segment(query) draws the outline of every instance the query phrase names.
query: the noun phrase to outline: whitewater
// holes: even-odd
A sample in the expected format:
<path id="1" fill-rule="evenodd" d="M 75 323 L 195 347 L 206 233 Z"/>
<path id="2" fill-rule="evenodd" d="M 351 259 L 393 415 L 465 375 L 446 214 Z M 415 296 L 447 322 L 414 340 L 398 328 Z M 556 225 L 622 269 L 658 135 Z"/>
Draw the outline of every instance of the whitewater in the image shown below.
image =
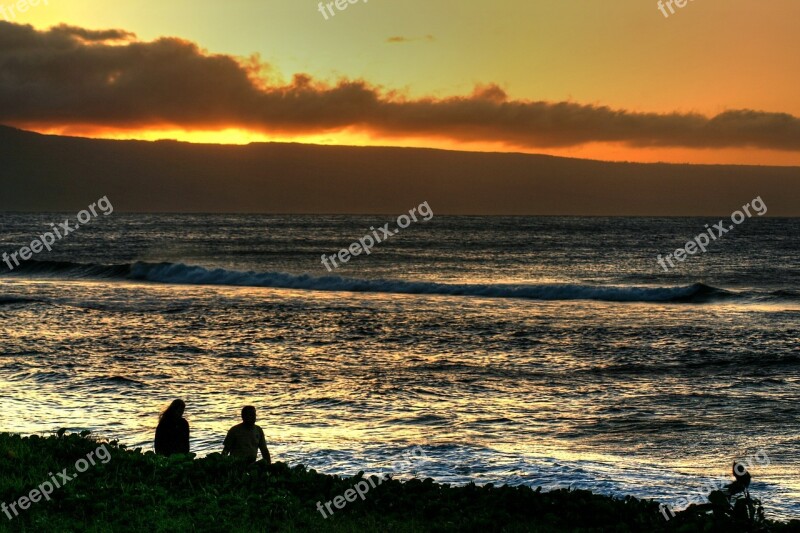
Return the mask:
<path id="1" fill-rule="evenodd" d="M 84 228 L 52 252 L 0 276 L 0 394 L 3 398 L 2 430 L 30 433 L 86 429 L 132 446 L 150 450 L 158 411 L 174 398 L 185 399 L 195 453 L 216 452 L 243 404 L 257 404 L 274 458 L 334 473 L 389 472 L 392 458 L 419 445 L 430 461 L 397 477 L 428 476 L 446 483 L 503 483 L 590 489 L 598 493 L 654 498 L 670 504 L 729 473 L 732 460 L 764 450 L 771 464 L 754 468 L 752 493 L 764 501 L 769 517 L 800 517 L 800 445 L 796 437 L 800 376 L 799 222 L 786 219 L 754 219 L 692 263 L 664 274 L 651 259 L 709 221 L 703 219 L 467 217 L 438 217 L 422 227 L 411 227 L 357 264 L 351 262 L 331 277 L 319 263 L 320 252 L 340 248 L 382 217 L 199 215 L 113 215 Z M 0 216 L 0 249 L 15 249 L 57 214 Z"/>

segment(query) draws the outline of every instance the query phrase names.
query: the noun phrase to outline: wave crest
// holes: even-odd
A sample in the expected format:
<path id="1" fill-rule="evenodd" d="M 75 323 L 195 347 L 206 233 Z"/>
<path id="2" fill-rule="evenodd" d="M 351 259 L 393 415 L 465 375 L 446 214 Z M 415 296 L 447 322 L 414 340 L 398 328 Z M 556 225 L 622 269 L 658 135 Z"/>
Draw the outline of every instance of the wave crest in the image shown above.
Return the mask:
<path id="1" fill-rule="evenodd" d="M 245 272 L 219 268 L 214 269 L 177 263 L 155 263 L 137 262 L 132 264 L 116 265 L 85 264 L 68 262 L 30 261 L 14 271 L 18 274 L 54 277 L 112 279 L 178 284 L 236 286 L 352 292 L 415 294 L 544 300 L 593 300 L 615 302 L 677 302 L 694 303 L 735 296 L 738 294 L 699 283 L 683 286 L 661 287 L 623 286 L 601 286 L 577 284 L 456 284 L 375 279 L 359 279 L 334 276 L 317 277 L 306 274 L 298 275 L 276 272 Z"/>

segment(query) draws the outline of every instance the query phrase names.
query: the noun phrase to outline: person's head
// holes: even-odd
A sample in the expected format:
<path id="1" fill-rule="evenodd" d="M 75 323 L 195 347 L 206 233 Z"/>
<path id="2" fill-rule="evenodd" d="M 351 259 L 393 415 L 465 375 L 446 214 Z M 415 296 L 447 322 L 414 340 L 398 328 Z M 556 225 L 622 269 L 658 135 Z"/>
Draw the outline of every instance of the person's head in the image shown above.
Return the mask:
<path id="1" fill-rule="evenodd" d="M 254 425 L 257 419 L 256 414 L 256 410 L 254 406 L 244 406 L 241 412 L 241 416 L 244 423 L 250 425 Z"/>
<path id="2" fill-rule="evenodd" d="M 182 418 L 183 414 L 184 414 L 186 405 L 181 399 L 175 399 L 166 410 L 164 410 L 160 417 L 161 420 L 176 420 Z"/>
<path id="3" fill-rule="evenodd" d="M 734 461 L 733 466 L 733 474 L 736 479 L 743 482 L 748 482 L 750 478 L 750 475 L 744 462 L 738 461 Z"/>

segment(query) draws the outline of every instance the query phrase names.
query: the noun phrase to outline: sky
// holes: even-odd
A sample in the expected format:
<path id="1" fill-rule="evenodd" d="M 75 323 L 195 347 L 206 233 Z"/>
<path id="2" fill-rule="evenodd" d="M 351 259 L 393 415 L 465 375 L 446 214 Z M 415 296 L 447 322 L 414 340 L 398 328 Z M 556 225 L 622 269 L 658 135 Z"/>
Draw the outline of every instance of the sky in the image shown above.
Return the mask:
<path id="1" fill-rule="evenodd" d="M 618 161 L 800 165 L 800 32 L 796 32 L 800 3 L 795 0 L 689 0 L 685 7 L 660 10 L 654 0 L 591 0 L 463 2 L 427 0 L 358 0 L 343 11 L 309 0 L 154 1 L 42 0 L 20 13 L 9 0 L 0 2 L 0 123 L 42 132 L 109 138 L 174 139 L 197 142 L 230 143 L 277 140 L 327 144 L 411 146 L 481 151 L 514 151 Z"/>

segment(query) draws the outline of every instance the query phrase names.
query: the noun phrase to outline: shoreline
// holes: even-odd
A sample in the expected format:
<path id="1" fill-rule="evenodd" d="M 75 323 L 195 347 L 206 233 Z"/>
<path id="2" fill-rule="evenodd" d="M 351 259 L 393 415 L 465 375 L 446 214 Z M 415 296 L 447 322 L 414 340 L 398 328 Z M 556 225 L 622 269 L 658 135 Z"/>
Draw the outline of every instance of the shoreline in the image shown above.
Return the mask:
<path id="1" fill-rule="evenodd" d="M 250 465 L 213 453 L 201 458 L 190 455 L 163 457 L 111 441 L 96 440 L 87 433 L 67 434 L 63 431 L 48 437 L 0 433 L 0 502 L 3 506 L 0 530 L 56 529 L 90 531 L 241 531 L 354 531 L 457 531 L 485 529 L 495 531 L 604 531 L 610 528 L 620 531 L 668 531 L 731 528 L 746 530 L 746 525 L 719 513 L 704 514 L 693 506 L 665 521 L 664 506 L 655 501 L 597 495 L 585 490 L 562 489 L 546 492 L 526 486 L 465 485 L 457 486 L 416 479 L 401 482 L 387 477 L 365 476 L 362 471 L 351 477 L 321 474 L 302 465 L 290 466 L 280 462 L 268 465 L 261 462 Z M 771 531 L 796 531 L 800 521 L 767 523 Z M 15 502 L 14 514 L 8 506 Z"/>

